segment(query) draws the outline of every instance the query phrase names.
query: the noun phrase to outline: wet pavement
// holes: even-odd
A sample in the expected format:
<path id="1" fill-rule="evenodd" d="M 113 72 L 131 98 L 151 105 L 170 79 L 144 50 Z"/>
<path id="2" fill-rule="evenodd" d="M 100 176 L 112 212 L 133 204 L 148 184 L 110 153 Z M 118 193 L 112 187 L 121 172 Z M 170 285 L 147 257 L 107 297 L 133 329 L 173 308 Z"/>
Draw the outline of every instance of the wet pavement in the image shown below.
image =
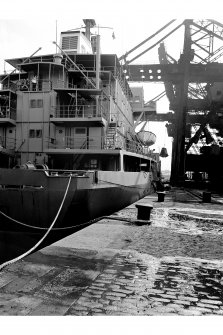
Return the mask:
<path id="1" fill-rule="evenodd" d="M 103 315 L 148 315 L 174 315 L 196 316 L 205 315 L 223 315 L 223 218 L 222 205 L 220 201 L 207 204 L 202 203 L 200 199 L 183 189 L 173 189 L 165 196 L 165 202 L 158 202 L 156 193 L 141 200 L 137 203 L 151 203 L 154 207 L 151 214 L 151 224 L 139 225 L 135 222 L 137 215 L 136 209 L 134 204 L 129 207 L 35 253 L 16 263 L 2 270 L 0 276 L 0 315 Z"/>

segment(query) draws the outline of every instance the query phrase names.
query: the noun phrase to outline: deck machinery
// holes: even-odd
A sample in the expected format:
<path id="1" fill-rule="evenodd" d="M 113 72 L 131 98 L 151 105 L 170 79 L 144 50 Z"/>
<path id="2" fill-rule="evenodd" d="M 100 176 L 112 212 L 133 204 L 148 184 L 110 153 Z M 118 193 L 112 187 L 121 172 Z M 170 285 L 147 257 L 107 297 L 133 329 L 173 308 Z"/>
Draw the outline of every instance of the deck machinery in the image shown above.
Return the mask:
<path id="1" fill-rule="evenodd" d="M 172 29 L 151 46 L 130 60 L 127 59 L 131 52 L 135 51 L 145 43 L 156 38 L 172 26 L 175 20 L 171 21 L 148 38 L 120 58 L 126 70 L 126 74 L 129 81 L 146 82 L 164 82 L 165 92 L 169 102 L 169 113 L 156 114 L 155 110 L 146 104 L 140 109 L 135 110 L 135 119 L 139 124 L 140 120 L 155 121 L 166 121 L 168 135 L 173 137 L 172 151 L 171 180 L 172 185 L 183 185 L 187 182 L 198 185 L 206 185 L 210 182 L 212 186 L 221 190 L 223 185 L 223 65 L 222 61 L 223 49 L 223 24 L 213 20 L 197 20 L 187 19 Z M 183 51 L 177 61 L 168 54 L 163 41 L 181 28 L 184 28 L 183 32 L 184 38 Z M 158 45 L 159 62 L 155 64 L 131 64 L 139 57 Z M 164 96 L 161 92 L 160 97 Z"/>

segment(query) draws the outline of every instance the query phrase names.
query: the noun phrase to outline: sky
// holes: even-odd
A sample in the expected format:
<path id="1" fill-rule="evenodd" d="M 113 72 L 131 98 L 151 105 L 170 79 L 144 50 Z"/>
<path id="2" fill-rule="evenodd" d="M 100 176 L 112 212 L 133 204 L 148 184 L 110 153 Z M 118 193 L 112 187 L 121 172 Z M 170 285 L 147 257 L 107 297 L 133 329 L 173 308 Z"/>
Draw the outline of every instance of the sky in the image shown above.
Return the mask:
<path id="1" fill-rule="evenodd" d="M 69 0 L 39 0 L 35 3 L 27 0 L 10 0 L 1 4 L 0 21 L 0 73 L 9 69 L 4 63 L 4 59 L 32 55 L 39 47 L 43 48 L 38 54 L 53 53 L 56 47 L 51 43 L 56 39 L 56 25 L 58 34 L 57 38 L 59 42 L 59 32 L 61 31 L 82 27 L 84 18 L 93 18 L 99 26 L 99 32 L 101 36 L 101 48 L 103 53 L 115 53 L 120 56 L 154 33 L 172 19 L 176 19 L 173 28 L 187 18 L 212 18 L 221 21 L 220 14 L 220 1 L 215 0 L 208 2 L 199 0 L 193 1 L 160 0 L 156 1 L 144 0 L 114 0 L 110 1 L 102 0 L 85 1 Z M 162 159 L 162 169 L 170 169 L 171 159 L 172 138 L 168 137 L 164 123 L 155 123 L 149 122 L 149 129 L 157 135 L 157 141 L 154 147 L 159 153 L 162 147 L 166 147 L 169 154 L 168 158 Z M 178 59 L 183 47 L 183 29 L 181 29 L 166 40 L 165 44 L 169 54 Z M 148 101 L 164 90 L 163 84 L 152 83 L 144 84 L 145 96 L 145 101 Z M 133 64 L 143 64 L 158 63 L 157 47 L 136 60 Z M 157 112 L 169 112 L 169 104 L 166 97 L 157 103 Z M 144 48 L 149 47 L 152 43 L 147 43 Z M 112 31 L 116 38 L 112 40 Z M 142 52 L 141 47 L 137 52 Z"/>

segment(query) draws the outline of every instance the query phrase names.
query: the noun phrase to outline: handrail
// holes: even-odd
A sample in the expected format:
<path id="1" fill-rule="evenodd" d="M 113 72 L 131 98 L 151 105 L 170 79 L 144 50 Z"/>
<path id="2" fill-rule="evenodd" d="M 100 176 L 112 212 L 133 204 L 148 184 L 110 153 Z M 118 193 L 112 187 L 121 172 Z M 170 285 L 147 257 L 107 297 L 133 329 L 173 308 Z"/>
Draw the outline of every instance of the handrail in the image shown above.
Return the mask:
<path id="1" fill-rule="evenodd" d="M 51 139 L 45 139 L 48 149 L 58 149 L 65 150 L 63 149 L 70 150 L 74 149 L 93 150 L 116 150 L 118 149 L 145 155 L 152 157 L 152 151 L 148 147 L 144 146 L 140 142 L 132 140 L 127 139 L 124 135 L 116 134 L 111 138 L 108 136 L 74 136 L 76 137 L 66 136 L 52 141 Z"/>
<path id="2" fill-rule="evenodd" d="M 10 150 L 15 150 L 16 144 L 16 140 L 13 138 L 6 137 L 0 136 L 0 146 L 5 149 Z"/>
<path id="3" fill-rule="evenodd" d="M 5 106 L 0 106 L 0 119 L 5 118 L 9 118 L 15 120 L 16 118 L 16 109 L 12 107 L 4 105 Z"/>
<path id="4" fill-rule="evenodd" d="M 56 106 L 52 107 L 52 111 L 51 115 L 53 115 L 53 117 L 60 118 L 83 118 L 100 117 L 104 117 L 106 120 L 108 116 L 105 109 L 101 104 L 95 105 L 97 104 L 76 104 L 72 105 L 64 105 Z"/>

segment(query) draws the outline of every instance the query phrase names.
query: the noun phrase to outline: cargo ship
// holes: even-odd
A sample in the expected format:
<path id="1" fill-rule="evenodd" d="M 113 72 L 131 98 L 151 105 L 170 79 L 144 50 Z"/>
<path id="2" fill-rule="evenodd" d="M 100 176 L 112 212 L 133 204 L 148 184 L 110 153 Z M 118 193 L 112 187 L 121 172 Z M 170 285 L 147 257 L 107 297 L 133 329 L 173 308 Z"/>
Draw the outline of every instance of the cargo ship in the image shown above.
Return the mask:
<path id="1" fill-rule="evenodd" d="M 35 53 L 30 56 L 6 60 L 14 69 L 9 73 L 3 73 L 0 77 L 1 84 L 0 91 L 0 231 L 17 231 L 42 232 L 52 227 L 52 231 L 66 231 L 70 233 L 72 229 L 81 229 L 82 225 L 104 215 L 108 215 L 125 207 L 154 191 L 152 184 L 160 177 L 160 155 L 149 148 L 156 140 L 156 135 L 149 131 L 136 132 L 133 116 L 133 110 L 139 99 L 138 88 L 130 87 L 116 54 L 103 54 L 100 50 L 100 35 L 92 35 L 91 30 L 96 24 L 93 19 L 84 19 L 85 29 L 80 29 L 61 32 L 59 45 L 55 42 L 58 52 L 39 56 Z"/>

